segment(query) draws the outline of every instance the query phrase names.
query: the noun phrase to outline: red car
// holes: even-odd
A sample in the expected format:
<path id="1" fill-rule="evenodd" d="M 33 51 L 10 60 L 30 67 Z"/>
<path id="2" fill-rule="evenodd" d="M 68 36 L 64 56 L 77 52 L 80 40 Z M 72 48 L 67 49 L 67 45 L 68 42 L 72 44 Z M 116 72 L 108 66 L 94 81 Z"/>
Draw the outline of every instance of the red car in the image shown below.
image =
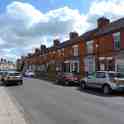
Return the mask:
<path id="1" fill-rule="evenodd" d="M 79 84 L 80 79 L 79 74 L 71 73 L 58 73 L 56 82 L 59 84 L 65 85 L 76 84 L 74 83 Z"/>

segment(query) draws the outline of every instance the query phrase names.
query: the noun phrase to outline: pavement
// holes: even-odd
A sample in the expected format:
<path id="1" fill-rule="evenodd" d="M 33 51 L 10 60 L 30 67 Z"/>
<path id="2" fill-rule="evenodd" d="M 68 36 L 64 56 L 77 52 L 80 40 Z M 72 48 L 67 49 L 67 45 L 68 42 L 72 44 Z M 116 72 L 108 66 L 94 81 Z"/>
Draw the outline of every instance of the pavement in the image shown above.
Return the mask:
<path id="1" fill-rule="evenodd" d="M 31 123 L 29 124 L 124 124 L 124 97 L 123 95 L 115 96 L 117 95 L 107 96 L 107 97 L 102 95 L 99 91 L 88 89 L 88 91 L 80 91 L 77 86 L 71 86 L 69 87 L 56 85 L 51 82 L 35 79 L 31 79 L 27 78 L 29 79 L 24 79 L 24 84 L 21 86 L 14 86 L 6 87 L 7 91 L 10 95 L 10 96 L 14 97 L 19 104 L 19 105 L 23 107 L 25 116 Z"/>
<path id="2" fill-rule="evenodd" d="M 27 124 L 27 123 L 24 118 L 23 115 L 19 110 L 19 106 L 16 105 L 14 101 L 13 101 L 11 97 L 8 93 L 5 87 L 0 87 L 0 124 Z"/>

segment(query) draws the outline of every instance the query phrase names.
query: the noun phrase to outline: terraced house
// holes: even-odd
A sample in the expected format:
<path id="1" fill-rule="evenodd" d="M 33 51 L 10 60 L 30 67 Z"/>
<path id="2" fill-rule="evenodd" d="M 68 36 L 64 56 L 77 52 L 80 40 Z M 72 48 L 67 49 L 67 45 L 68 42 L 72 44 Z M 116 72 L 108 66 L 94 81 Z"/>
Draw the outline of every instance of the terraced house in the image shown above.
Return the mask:
<path id="1" fill-rule="evenodd" d="M 41 76 L 45 74 L 47 74 L 47 76 L 51 78 L 55 78 L 56 77 L 56 73 L 59 72 L 73 73 L 74 72 L 78 74 L 80 76 L 84 75 L 84 63 L 82 58 L 84 58 L 85 52 L 85 43 L 81 37 L 80 38 L 76 32 L 71 32 L 69 36 L 70 39 L 61 43 L 60 42 L 58 39 L 55 39 L 53 42 L 53 46 L 49 48 L 48 49 L 45 45 L 41 45 L 41 47 L 40 49 L 36 49 L 34 54 L 30 54 L 26 57 L 25 62 L 26 67 L 27 65 L 27 69 L 32 70 L 36 72 L 40 72 Z"/>
<path id="2" fill-rule="evenodd" d="M 30 69 L 34 71 L 39 72 L 42 74 L 47 74 L 48 78 L 50 73 L 51 75 L 52 73 L 52 77 L 56 78 L 56 73 L 59 72 L 67 72 L 71 73 L 74 72 L 78 73 L 81 77 L 88 73 L 90 74 L 94 73 L 98 70 L 105 70 L 112 71 L 112 70 L 124 72 L 124 22 L 124 18 L 118 20 L 113 22 L 110 22 L 110 20 L 104 17 L 102 17 L 97 20 L 97 26 L 96 28 L 85 33 L 80 36 L 75 32 L 71 32 L 69 36 L 70 36 L 70 39 L 61 43 L 58 39 L 54 40 L 53 42 L 53 46 L 49 48 L 48 49 L 45 45 L 41 45 L 41 48 L 35 50 L 35 53 L 31 54 L 30 54 L 26 57 L 24 62 L 27 69 Z"/>
<path id="3" fill-rule="evenodd" d="M 104 17 L 101 18 L 97 20 L 97 28 L 88 32 L 87 32 L 84 34 L 82 36 L 86 42 L 87 52 L 87 53 L 84 60 L 85 62 L 85 71 L 89 73 L 93 73 L 97 70 L 117 71 L 119 71 L 124 72 L 124 34 L 124 18 L 118 20 L 113 22 L 110 22 L 110 20 Z"/>

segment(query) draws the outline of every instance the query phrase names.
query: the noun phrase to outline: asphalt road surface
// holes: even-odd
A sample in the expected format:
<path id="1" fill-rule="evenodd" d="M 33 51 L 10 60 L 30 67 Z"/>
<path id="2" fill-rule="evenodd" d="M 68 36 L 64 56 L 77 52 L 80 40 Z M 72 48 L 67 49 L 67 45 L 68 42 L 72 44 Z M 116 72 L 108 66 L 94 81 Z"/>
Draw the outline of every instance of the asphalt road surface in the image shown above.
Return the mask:
<path id="1" fill-rule="evenodd" d="M 8 92 L 9 92 L 14 99 L 22 106 L 25 112 L 26 117 L 30 120 L 31 124 L 124 124 L 124 97 L 122 96 L 111 96 L 107 97 L 100 95 L 99 96 L 99 92 L 97 93 L 87 92 L 83 92 L 79 91 L 77 87 L 68 87 L 60 86 L 53 84 L 50 82 L 40 80 L 36 79 L 25 79 L 24 81 L 24 85 L 22 86 L 13 86 L 7 87 Z"/>

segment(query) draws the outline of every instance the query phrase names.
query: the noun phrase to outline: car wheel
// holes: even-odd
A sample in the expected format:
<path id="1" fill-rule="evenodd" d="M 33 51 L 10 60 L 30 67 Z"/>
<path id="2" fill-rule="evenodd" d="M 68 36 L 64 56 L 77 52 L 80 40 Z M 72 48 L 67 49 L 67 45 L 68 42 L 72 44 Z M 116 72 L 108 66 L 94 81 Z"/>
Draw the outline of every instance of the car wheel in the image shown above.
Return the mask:
<path id="1" fill-rule="evenodd" d="M 55 82 L 55 84 L 60 84 L 60 80 L 58 79 L 56 79 Z"/>
<path id="2" fill-rule="evenodd" d="M 23 81 L 21 81 L 17 84 L 22 85 L 23 83 Z"/>
<path id="3" fill-rule="evenodd" d="M 86 89 L 86 85 L 85 81 L 81 81 L 80 84 L 80 88 L 82 89 Z"/>
<path id="4" fill-rule="evenodd" d="M 4 86 L 8 86 L 8 85 L 7 81 L 4 80 L 3 82 Z"/>
<path id="5" fill-rule="evenodd" d="M 104 85 L 103 88 L 103 94 L 107 95 L 111 93 L 111 89 L 109 85 Z"/>
<path id="6" fill-rule="evenodd" d="M 64 81 L 64 85 L 67 86 L 69 86 L 70 82 L 68 81 Z"/>
<path id="7" fill-rule="evenodd" d="M 4 79 L 0 80 L 2 81 L 2 85 L 5 85 Z"/>

